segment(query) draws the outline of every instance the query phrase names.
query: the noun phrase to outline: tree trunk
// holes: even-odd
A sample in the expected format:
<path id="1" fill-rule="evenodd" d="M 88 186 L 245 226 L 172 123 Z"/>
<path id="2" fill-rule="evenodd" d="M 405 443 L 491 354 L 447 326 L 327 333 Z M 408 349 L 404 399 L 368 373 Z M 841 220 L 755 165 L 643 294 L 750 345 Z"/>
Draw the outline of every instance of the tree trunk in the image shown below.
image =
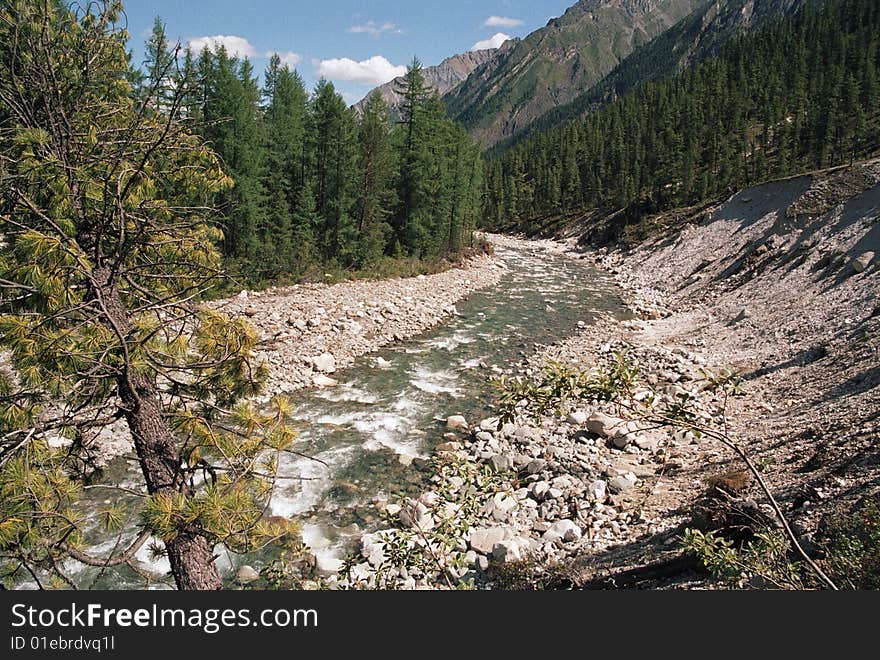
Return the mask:
<path id="1" fill-rule="evenodd" d="M 118 392 L 149 494 L 175 495 L 186 488 L 180 469 L 180 457 L 168 424 L 162 413 L 159 394 L 154 381 L 126 364 L 117 382 Z M 205 532 L 195 525 L 180 530 L 177 536 L 165 544 L 171 567 L 178 589 L 185 590 L 215 590 L 223 588 Z M 126 311 L 115 288 L 109 284 L 109 273 L 105 268 L 95 272 L 95 298 L 101 306 L 106 326 L 124 337 L 132 329 Z"/>
<path id="2" fill-rule="evenodd" d="M 198 530 L 182 532 L 174 539 L 166 544 L 167 551 L 172 570 L 178 589 L 183 590 L 218 590 L 222 588 L 222 583 L 213 560 L 212 550 L 205 536 Z"/>

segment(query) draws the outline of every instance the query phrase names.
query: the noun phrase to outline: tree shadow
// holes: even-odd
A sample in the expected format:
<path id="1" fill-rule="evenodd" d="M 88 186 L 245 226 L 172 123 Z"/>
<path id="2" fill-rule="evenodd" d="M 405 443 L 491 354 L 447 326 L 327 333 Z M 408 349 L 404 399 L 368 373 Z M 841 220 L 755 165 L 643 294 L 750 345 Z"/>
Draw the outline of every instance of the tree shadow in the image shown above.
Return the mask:
<path id="1" fill-rule="evenodd" d="M 712 214 L 710 221 L 736 221 L 740 224 L 735 233 L 739 234 L 772 213 L 778 218 L 785 217 L 787 209 L 812 186 L 812 176 L 802 176 L 790 180 L 771 182 L 744 189 L 732 197 Z"/>
<path id="2" fill-rule="evenodd" d="M 823 344 L 817 344 L 801 351 L 788 359 L 773 365 L 763 366 L 752 371 L 741 374 L 744 380 L 753 380 L 780 371 L 795 367 L 802 367 L 813 363 L 827 356 L 827 347 Z"/>

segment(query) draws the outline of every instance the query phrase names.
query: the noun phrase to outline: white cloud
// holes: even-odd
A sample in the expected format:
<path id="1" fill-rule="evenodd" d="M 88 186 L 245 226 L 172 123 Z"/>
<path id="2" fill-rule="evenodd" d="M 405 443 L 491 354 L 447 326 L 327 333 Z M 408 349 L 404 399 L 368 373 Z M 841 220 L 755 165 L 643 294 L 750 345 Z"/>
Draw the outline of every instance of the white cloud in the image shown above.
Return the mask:
<path id="1" fill-rule="evenodd" d="M 295 67 L 302 61 L 302 57 L 297 53 L 290 51 L 284 53 L 277 53 L 281 59 L 282 63 L 289 65 L 291 67 Z"/>
<path id="2" fill-rule="evenodd" d="M 510 28 L 520 26 L 524 24 L 524 21 L 520 19 L 492 15 L 483 24 L 484 27 L 503 27 Z"/>
<path id="3" fill-rule="evenodd" d="M 399 35 L 403 34 L 403 30 L 393 23 L 387 22 L 379 24 L 372 20 L 369 20 L 364 23 L 354 25 L 345 30 L 349 33 L 356 34 L 368 34 L 374 37 L 377 37 L 383 34 L 394 34 Z"/>
<path id="4" fill-rule="evenodd" d="M 194 52 L 199 53 L 206 47 L 212 50 L 216 50 L 220 45 L 224 46 L 229 55 L 236 57 L 258 57 L 262 55 L 250 44 L 248 40 L 242 37 L 233 35 L 215 35 L 190 39 L 188 43 L 190 47 Z"/>
<path id="5" fill-rule="evenodd" d="M 246 38 L 233 35 L 217 35 L 190 39 L 188 45 L 195 53 L 199 53 L 206 47 L 213 51 L 220 46 L 224 46 L 229 55 L 238 58 L 249 58 L 264 57 L 268 58 L 275 54 L 279 56 L 282 62 L 292 67 L 297 65 L 303 60 L 299 54 L 292 51 L 282 52 L 273 50 L 265 52 L 257 50 Z"/>
<path id="6" fill-rule="evenodd" d="M 384 57 L 376 55 L 366 60 L 358 62 L 348 58 L 339 58 L 319 61 L 317 72 L 319 76 L 332 80 L 350 81 L 365 84 L 382 84 L 406 73 L 406 66 L 395 66 Z"/>
<path id="7" fill-rule="evenodd" d="M 499 48 L 505 42 L 511 39 L 512 37 L 506 34 L 498 32 L 490 38 L 486 40 L 479 41 L 473 45 L 473 47 L 469 50 L 473 51 L 493 49 Z"/>

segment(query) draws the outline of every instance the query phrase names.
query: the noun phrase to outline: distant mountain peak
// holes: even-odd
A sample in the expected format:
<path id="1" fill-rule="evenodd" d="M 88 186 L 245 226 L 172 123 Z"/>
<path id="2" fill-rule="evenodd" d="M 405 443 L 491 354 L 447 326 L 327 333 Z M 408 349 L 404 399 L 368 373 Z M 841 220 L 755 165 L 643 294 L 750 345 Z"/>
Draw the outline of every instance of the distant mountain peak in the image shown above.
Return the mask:
<path id="1" fill-rule="evenodd" d="M 441 96 L 453 91 L 467 79 L 471 73 L 481 67 L 494 61 L 499 54 L 507 51 L 520 41 L 517 37 L 504 43 L 500 48 L 471 51 L 450 56 L 437 65 L 423 68 L 423 73 L 427 86 L 435 91 Z M 402 100 L 400 96 L 395 90 L 403 78 L 397 78 L 378 87 L 365 96 L 366 97 L 354 106 L 359 112 L 368 98 L 378 90 L 394 114 Z"/>

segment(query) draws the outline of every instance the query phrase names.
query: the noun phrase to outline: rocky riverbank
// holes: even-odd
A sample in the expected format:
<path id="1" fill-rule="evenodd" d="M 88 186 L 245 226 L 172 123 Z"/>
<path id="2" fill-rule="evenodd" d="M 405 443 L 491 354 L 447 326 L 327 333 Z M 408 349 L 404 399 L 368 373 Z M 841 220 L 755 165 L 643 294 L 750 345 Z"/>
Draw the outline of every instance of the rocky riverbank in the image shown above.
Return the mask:
<path id="1" fill-rule="evenodd" d="M 880 315 L 876 308 L 880 165 L 870 163 L 852 170 L 785 181 L 748 190 L 690 220 L 683 228 L 627 251 L 582 252 L 572 243 L 541 242 L 545 249 L 590 259 L 615 275 L 626 290 L 635 319 L 623 323 L 599 322 L 556 346 L 544 347 L 510 371 L 534 377 L 550 362 L 562 362 L 583 371 L 615 362 L 617 353 L 626 355 L 637 375 L 631 396 L 611 404 L 589 401 L 570 404 L 557 416 L 521 417 L 501 426 L 495 418 L 472 424 L 455 416 L 447 419 L 448 440 L 425 466 L 433 485 L 420 496 L 399 503 L 377 502 L 389 522 L 383 531 L 365 535 L 353 570 L 337 584 L 359 587 L 450 588 L 464 580 L 476 586 L 600 585 L 614 587 L 623 570 L 649 577 L 646 586 L 708 586 L 703 575 L 684 570 L 693 564 L 673 559 L 656 571 L 642 570 L 661 559 L 678 556 L 678 538 L 692 518 L 695 502 L 718 480 L 770 519 L 769 507 L 727 447 L 680 427 L 644 423 L 644 418 L 686 404 L 692 424 L 720 424 L 753 458 L 805 545 L 824 518 L 877 496 L 878 436 Z M 743 392 L 732 398 L 717 388 L 717 375 L 729 371 L 740 374 Z"/>
<path id="2" fill-rule="evenodd" d="M 244 316 L 259 332 L 262 339 L 256 356 L 269 366 L 270 372 L 264 401 L 279 393 L 287 393 L 306 387 L 333 387 L 336 383 L 332 376 L 336 371 L 351 365 L 356 357 L 372 352 L 389 343 L 418 335 L 456 313 L 455 304 L 475 291 L 495 285 L 503 274 L 504 264 L 486 255 L 470 259 L 464 266 L 433 275 L 375 281 L 350 281 L 333 285 L 305 284 L 256 292 L 243 291 L 237 297 L 216 303 L 216 307 L 234 317 Z"/>
<path id="3" fill-rule="evenodd" d="M 495 417 L 472 424 L 458 415 L 445 419 L 447 441 L 437 447 L 434 458 L 419 466 L 429 474 L 433 486 L 418 497 L 401 502 L 375 502 L 390 524 L 382 530 L 363 535 L 360 558 L 347 579 L 332 583 L 355 587 L 446 588 L 463 580 L 482 587 L 496 586 L 499 567 L 516 566 L 538 571 L 567 562 L 587 552 L 602 551 L 635 534 L 656 533 L 675 525 L 677 518 L 654 515 L 645 509 L 646 490 L 663 490 L 665 475 L 721 455 L 715 448 L 702 447 L 694 434 L 683 430 L 663 429 L 652 423 L 631 420 L 619 403 L 570 402 L 558 415 L 522 416 L 502 425 Z M 507 373 L 535 377 L 548 363 L 572 363 L 580 368 L 613 364 L 618 354 L 626 354 L 643 379 L 628 403 L 640 406 L 652 397 L 655 410 L 688 396 L 696 413 L 707 418 L 718 413 L 722 395 L 709 393 L 700 386 L 702 358 L 691 352 L 649 349 L 627 341 L 624 337 L 642 323 L 635 320 L 620 325 L 606 320 L 589 326 L 563 343 L 542 348 Z M 531 246 L 581 259 L 583 255 L 568 245 L 551 241 L 528 242 Z M 499 244 L 523 247 L 522 241 L 507 237 L 492 237 Z M 403 554 L 389 550 L 404 544 L 411 555 L 397 565 Z M 632 305 L 642 309 L 646 301 Z M 413 563 L 412 556 L 424 558 Z"/>

